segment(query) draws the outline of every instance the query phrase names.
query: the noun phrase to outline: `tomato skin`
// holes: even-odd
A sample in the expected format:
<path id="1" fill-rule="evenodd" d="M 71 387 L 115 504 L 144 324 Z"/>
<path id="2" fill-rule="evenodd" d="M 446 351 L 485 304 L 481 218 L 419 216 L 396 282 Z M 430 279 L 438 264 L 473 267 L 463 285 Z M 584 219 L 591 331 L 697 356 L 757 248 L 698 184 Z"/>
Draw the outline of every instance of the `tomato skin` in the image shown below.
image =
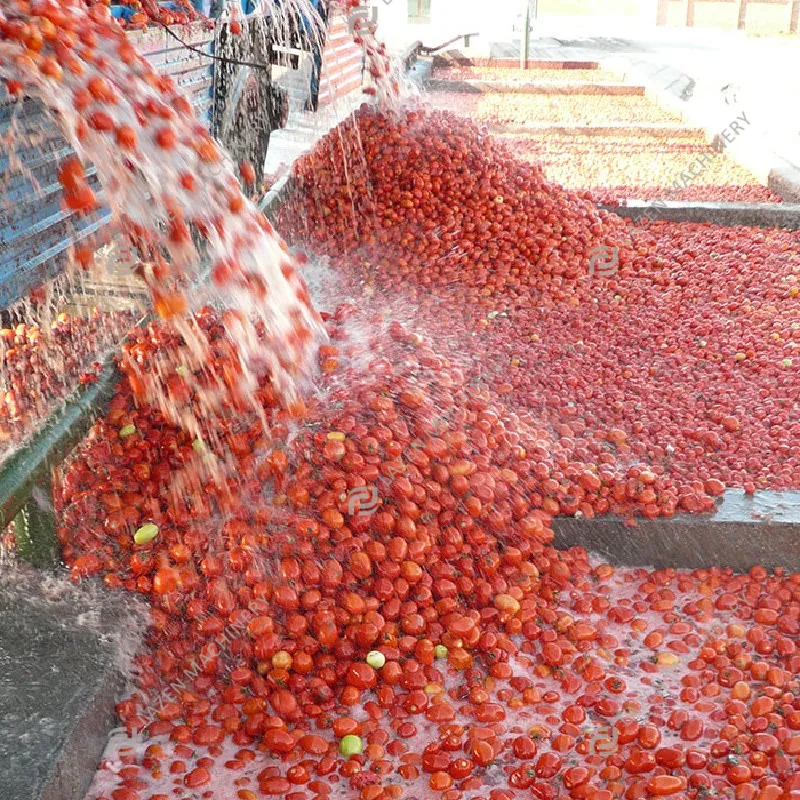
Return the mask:
<path id="1" fill-rule="evenodd" d="M 679 748 L 662 748 L 656 751 L 655 756 L 656 763 L 660 766 L 664 767 L 669 770 L 679 769 L 684 764 L 684 754 Z"/>
<path id="2" fill-rule="evenodd" d="M 494 749 L 490 743 L 484 740 L 478 740 L 473 743 L 470 752 L 472 758 L 479 766 L 486 766 L 494 759 L 495 755 Z"/>
<path id="3" fill-rule="evenodd" d="M 281 796 L 285 797 L 291 789 L 292 785 L 289 780 L 281 777 L 271 777 L 259 783 L 259 791 L 266 796 Z"/>
<path id="4" fill-rule="evenodd" d="M 649 750 L 655 749 L 661 741 L 661 734 L 657 727 L 650 725 L 643 725 L 639 730 L 637 737 L 639 745 L 643 748 Z"/>
<path id="5" fill-rule="evenodd" d="M 689 768 L 693 770 L 697 770 L 704 769 L 708 762 L 708 758 L 706 754 L 697 750 L 691 749 L 686 752 L 686 763 Z"/>
<path id="6" fill-rule="evenodd" d="M 561 768 L 562 760 L 558 754 L 550 752 L 551 753 L 543 753 L 538 759 L 536 763 L 535 770 L 536 777 L 548 779 L 553 777 L 558 774 Z"/>
<path id="7" fill-rule="evenodd" d="M 528 760 L 532 759 L 536 756 L 538 748 L 535 741 L 530 736 L 519 736 L 514 739 L 512 746 L 514 754 L 518 759 Z"/>
<path id="8" fill-rule="evenodd" d="M 677 776 L 662 775 L 650 778 L 647 784 L 647 791 L 656 796 L 666 796 L 676 794 L 682 791 L 686 788 L 687 782 L 685 778 Z"/>
<path id="9" fill-rule="evenodd" d="M 356 662 L 349 666 L 346 678 L 348 685 L 361 689 L 367 689 L 374 688 L 377 683 L 377 676 L 376 671 L 366 663 Z"/>
<path id="10" fill-rule="evenodd" d="M 211 776 L 208 770 L 203 767 L 198 767 L 186 775 L 184 779 L 184 783 L 187 787 L 194 788 L 204 785 L 210 782 Z"/>
<path id="11" fill-rule="evenodd" d="M 681 739 L 685 741 L 696 741 L 702 736 L 704 729 L 704 725 L 701 719 L 695 717 L 687 720 L 681 725 L 680 732 Z"/>
<path id="12" fill-rule="evenodd" d="M 307 734 L 298 740 L 298 744 L 304 752 L 313 755 L 323 755 L 328 752 L 329 746 L 328 742 L 323 738 L 319 736 L 311 734 Z"/>
<path id="13" fill-rule="evenodd" d="M 767 734 L 761 733 L 754 736 L 751 742 L 751 748 L 756 751 L 769 754 L 776 752 L 779 748 L 780 744 L 777 738 L 771 734 Z"/>
<path id="14" fill-rule="evenodd" d="M 564 771 L 562 778 L 565 786 L 571 793 L 576 788 L 588 782 L 592 774 L 590 770 L 584 767 L 572 767 Z"/>
<path id="15" fill-rule="evenodd" d="M 455 779 L 459 780 L 468 777 L 472 772 L 474 768 L 474 764 L 470 759 L 462 758 L 457 758 L 452 761 L 449 766 L 448 769 L 449 774 Z"/>
<path id="16" fill-rule="evenodd" d="M 522 765 L 514 770 L 509 777 L 509 785 L 513 788 L 522 789 L 526 789 L 532 786 L 536 778 L 535 773 L 532 767 L 527 765 Z"/>
<path id="17" fill-rule="evenodd" d="M 556 798 L 558 790 L 550 784 L 546 783 L 535 783 L 530 788 L 532 795 L 540 800 L 553 800 Z"/>
<path id="18" fill-rule="evenodd" d="M 2 20 L 3 46 L 20 47 L 20 72 L 64 83 L 76 108 L 75 135 L 87 150 L 98 136 L 127 152 L 134 181 L 138 143 L 164 151 L 166 220 L 148 226 L 116 216 L 149 264 L 142 268 L 162 321 L 134 330 L 122 350 L 127 379 L 66 471 L 58 496 L 59 536 L 72 581 L 100 574 L 107 589 L 133 591 L 150 603 L 149 628 L 135 667 L 137 692 L 117 709 L 130 732 L 144 725 L 143 704 L 162 688 L 180 686 L 158 710 L 143 759 L 122 750 L 114 800 L 145 794 L 150 777 L 201 787 L 221 759 L 237 780 L 236 800 L 335 794 L 366 800 L 396 800 L 401 778 L 409 795 L 510 800 L 520 794 L 545 800 L 649 800 L 653 797 L 734 793 L 733 800 L 786 800 L 797 791 L 800 579 L 780 569 L 617 569 L 555 544 L 553 516 L 613 514 L 629 521 L 711 510 L 727 486 L 800 488 L 800 428 L 791 415 L 791 355 L 800 342 L 795 322 L 796 235 L 786 231 L 734 231 L 723 243 L 711 227 L 658 222 L 641 231 L 597 208 L 597 197 L 560 188 L 471 125 L 448 115 L 363 109 L 292 166 L 296 191 L 281 211 L 283 227 L 328 261 L 343 297 L 319 316 L 327 339 L 310 351 L 320 391 L 293 402 L 282 386 L 305 374 L 295 347 L 311 334 L 289 307 L 276 330 L 268 324 L 272 272 L 288 281 L 278 297 L 312 304 L 286 240 L 257 238 L 274 230 L 239 192 L 235 179 L 207 180 L 222 155 L 170 78 L 146 72 L 146 97 L 120 97 L 117 80 L 98 79 L 108 46 L 121 51 L 115 65 L 139 63 L 101 2 L 80 11 L 81 30 L 59 29 L 71 6 L 43 3 L 29 21 Z M 212 246 L 212 283 L 252 311 L 199 309 L 177 287 L 190 285 L 195 231 Z M 58 171 L 67 207 L 85 211 L 98 203 L 77 158 Z M 30 399 L 18 384 L 0 393 L 0 441 Z M 591 253 L 613 245 L 614 274 L 586 276 Z M 26 346 L 26 331 L 2 329 L 3 357 Z M 408 322 L 390 321 L 394 297 L 416 307 Z M 275 338 L 279 357 L 252 365 L 244 341 L 271 356 Z M 159 529 L 154 540 L 137 545 L 131 534 L 143 523 Z M 380 69 L 383 53 L 364 37 L 370 72 Z M 182 408 L 179 421 L 157 402 L 161 390 Z M 244 766 L 265 754 L 266 762 L 253 785 Z M 253 241 L 263 245 L 266 272 L 247 255 Z M 196 353 L 184 350 L 186 329 L 197 335 Z M 610 747 L 597 747 L 598 729 L 609 730 Z M 239 175 L 249 184 L 256 170 L 243 162 Z M 78 262 L 88 267 L 95 248 L 86 246 Z M 88 73 L 71 79 L 70 58 Z"/>
<path id="19" fill-rule="evenodd" d="M 654 755 L 650 752 L 639 750 L 633 750 L 624 765 L 625 770 L 630 774 L 635 775 L 645 774 L 652 771 L 656 765 L 656 761 Z"/>
<path id="20" fill-rule="evenodd" d="M 271 728 L 264 733 L 263 740 L 265 746 L 275 753 L 289 753 L 294 747 L 294 740 L 292 736 L 285 731 L 275 728 Z"/>
<path id="21" fill-rule="evenodd" d="M 299 706 L 294 696 L 290 691 L 283 689 L 277 689 L 270 697 L 270 703 L 276 714 L 285 719 L 295 719 L 299 717 Z"/>
<path id="22" fill-rule="evenodd" d="M 749 766 L 745 765 L 730 766 L 727 772 L 727 778 L 730 783 L 734 785 L 742 784 L 750 780 L 752 776 L 752 772 Z"/>

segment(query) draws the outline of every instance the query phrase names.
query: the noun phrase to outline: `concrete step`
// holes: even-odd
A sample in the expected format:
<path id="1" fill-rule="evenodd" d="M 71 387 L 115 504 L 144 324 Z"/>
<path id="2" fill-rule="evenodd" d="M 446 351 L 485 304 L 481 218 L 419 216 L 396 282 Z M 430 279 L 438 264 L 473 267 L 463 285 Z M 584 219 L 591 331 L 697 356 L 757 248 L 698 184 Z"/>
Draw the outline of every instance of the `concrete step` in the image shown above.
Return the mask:
<path id="1" fill-rule="evenodd" d="M 771 110 L 768 115 L 758 108 L 759 95 L 751 96 L 746 108 L 741 105 L 741 100 L 735 92 L 732 97 L 721 90 L 728 77 L 694 68 L 691 75 L 661 58 L 654 59 L 648 54 L 628 55 L 604 59 L 604 67 L 616 72 L 623 72 L 626 77 L 646 86 L 646 96 L 664 108 L 677 113 L 690 124 L 703 126 L 709 138 L 720 135 L 742 111 L 754 127 L 750 135 L 738 137 L 726 149 L 726 155 L 761 179 L 777 194 L 791 202 L 800 202 L 800 149 L 799 140 L 791 124 L 783 125 L 776 123 Z"/>
<path id="2" fill-rule="evenodd" d="M 333 105 L 320 108 L 316 113 L 293 109 L 290 113 L 286 128 L 272 133 L 265 166 L 266 173 L 275 174 L 289 168 L 295 159 L 304 152 L 312 148 L 315 142 L 356 109 L 362 101 L 362 93 L 359 89 L 337 100 Z"/>
<path id="3" fill-rule="evenodd" d="M 517 68 L 521 66 L 520 58 L 499 57 L 495 58 L 472 58 L 461 55 L 455 55 L 451 57 L 443 56 L 434 56 L 434 67 L 450 65 L 469 66 L 479 66 Z M 600 65 L 597 60 L 575 60 L 555 58 L 543 58 L 537 59 L 529 58 L 525 64 L 525 69 L 533 70 L 540 69 L 562 69 L 567 70 L 571 69 L 590 70 L 599 69 Z"/>
<path id="4" fill-rule="evenodd" d="M 426 81 L 425 86 L 429 91 L 440 91 L 459 92 L 476 94 L 499 93 L 561 96 L 566 95 L 642 96 L 646 95 L 644 86 L 616 82 L 596 83 L 586 82 L 562 83 L 555 81 L 527 82 L 500 80 L 453 80 L 432 78 Z"/>
<path id="5" fill-rule="evenodd" d="M 702 128 L 677 124 L 651 123 L 612 123 L 599 125 L 572 123 L 539 121 L 525 123 L 493 124 L 486 125 L 491 134 L 514 134 L 519 135 L 534 134 L 538 136 L 553 135 L 594 136 L 602 137 L 625 136 L 687 138 L 705 137 L 705 132 Z"/>
<path id="6" fill-rule="evenodd" d="M 788 203 L 741 203 L 665 201 L 656 206 L 652 200 L 626 200 L 624 205 L 601 205 L 600 207 L 637 222 L 647 218 L 667 221 L 705 223 L 727 226 L 776 227 L 794 230 L 800 229 L 800 204 Z"/>
<path id="7" fill-rule="evenodd" d="M 633 526 L 621 518 L 606 515 L 589 520 L 564 517 L 553 518 L 554 546 L 560 549 L 577 545 L 598 554 L 614 565 L 663 569 L 704 569 L 714 567 L 726 567 L 742 573 L 759 564 L 769 570 L 780 567 L 789 572 L 800 572 L 800 491 L 763 491 L 749 497 L 741 490 L 727 490 L 716 510 L 709 514 L 676 514 L 673 518 L 645 519 L 637 518 Z"/>
<path id="8" fill-rule="evenodd" d="M 119 647 L 114 642 L 114 631 L 136 630 L 129 614 L 123 610 L 124 598 L 110 598 L 108 593 L 92 598 L 91 591 L 69 586 L 65 577 L 48 576 L 40 571 L 7 570 L 0 585 L 0 717 L 4 721 L 0 729 L 0 796 L 5 800 L 84 800 L 109 733 L 116 722 L 115 706 L 123 686 L 117 666 Z M 100 620 L 98 626 L 83 624 L 82 614 Z"/>

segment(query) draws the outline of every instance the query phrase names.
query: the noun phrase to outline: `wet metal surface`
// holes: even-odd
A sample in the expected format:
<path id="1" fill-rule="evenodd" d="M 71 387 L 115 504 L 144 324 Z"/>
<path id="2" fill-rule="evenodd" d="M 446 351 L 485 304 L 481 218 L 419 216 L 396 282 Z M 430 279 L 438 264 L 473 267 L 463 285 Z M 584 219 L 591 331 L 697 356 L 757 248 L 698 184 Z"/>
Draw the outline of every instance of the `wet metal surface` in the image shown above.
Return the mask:
<path id="1" fill-rule="evenodd" d="M 3 200 L 0 204 L 0 306 L 6 307 L 44 281 L 55 276 L 64 265 L 69 248 L 104 227 L 111 220 L 108 208 L 83 216 L 62 209 L 60 184 L 57 179 L 58 168 L 73 151 L 40 101 L 28 98 L 18 101 L 9 97 L 4 86 L 0 84 L 0 137 L 7 137 L 15 131 L 15 135 L 0 152 L 0 184 L 3 188 Z M 210 124 L 212 62 L 210 58 L 213 37 L 203 23 L 180 27 L 183 35 L 200 54 L 179 45 L 161 29 L 130 33 L 131 40 L 158 72 L 171 75 L 189 95 L 199 120 L 205 125 Z M 87 168 L 90 186 L 102 197 L 94 169 Z M 16 170 L 13 155 L 17 155 L 26 172 Z"/>

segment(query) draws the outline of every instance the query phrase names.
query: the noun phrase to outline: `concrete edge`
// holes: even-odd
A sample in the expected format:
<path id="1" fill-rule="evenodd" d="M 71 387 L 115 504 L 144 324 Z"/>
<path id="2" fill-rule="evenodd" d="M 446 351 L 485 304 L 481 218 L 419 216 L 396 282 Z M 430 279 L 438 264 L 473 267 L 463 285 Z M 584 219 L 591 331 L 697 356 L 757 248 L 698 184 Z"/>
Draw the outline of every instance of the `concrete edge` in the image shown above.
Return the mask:
<path id="1" fill-rule="evenodd" d="M 434 55 L 434 67 L 452 64 L 463 66 L 481 66 L 507 68 L 520 68 L 520 58 L 497 57 L 475 58 L 463 55 L 457 51 L 450 51 L 450 55 Z M 525 64 L 525 69 L 559 69 L 568 70 L 572 69 L 587 70 L 594 70 L 600 68 L 600 62 L 595 60 L 540 59 L 528 59 Z"/>
<path id="2" fill-rule="evenodd" d="M 786 200 L 793 203 L 800 203 L 800 167 L 794 165 L 779 156 L 775 156 L 775 160 L 767 178 L 767 187 Z"/>
<path id="3" fill-rule="evenodd" d="M 401 61 L 404 70 L 408 72 L 412 67 L 414 63 L 420 55 L 423 45 L 421 41 L 417 40 L 407 47 L 401 56 Z"/>
<path id="4" fill-rule="evenodd" d="M 471 93 L 496 93 L 546 95 L 594 95 L 617 96 L 645 96 L 645 87 L 622 83 L 584 83 L 564 84 L 553 81 L 531 82 L 518 82 L 498 80 L 453 80 L 430 78 L 424 83 L 427 90 L 434 91 L 445 91 Z"/>
<path id="5" fill-rule="evenodd" d="M 490 133 L 497 134 L 521 134 L 585 136 L 594 136 L 607 137 L 617 135 L 629 137 L 634 136 L 650 137 L 659 136 L 678 138 L 695 138 L 704 134 L 703 129 L 679 125 L 662 125 L 657 123 L 651 124 L 646 123 L 626 125 L 582 125 L 578 124 L 542 122 L 538 123 L 511 124 L 507 125 L 492 124 L 487 126 Z"/>
<path id="6" fill-rule="evenodd" d="M 411 80 L 422 86 L 430 74 L 436 57 L 424 57 L 420 55 L 421 42 L 417 41 L 412 44 L 400 57 L 403 69 Z M 288 170 L 273 184 L 269 190 L 257 203 L 259 210 L 268 217 L 273 217 L 278 208 L 288 197 L 293 189 L 292 174 L 293 163 L 288 165 Z M 324 132 L 319 135 L 324 136 L 328 132 Z"/>
<path id="7" fill-rule="evenodd" d="M 624 205 L 599 204 L 600 208 L 610 211 L 619 216 L 638 222 L 648 219 L 681 222 L 707 223 L 724 226 L 767 227 L 774 227 L 792 230 L 800 230 L 800 204 L 786 203 L 718 203 L 685 201 L 659 201 L 657 206 L 653 200 L 637 200 L 626 200 Z"/>
<path id="8" fill-rule="evenodd" d="M 281 177 L 270 189 L 258 204 L 259 210 L 268 217 L 272 217 L 280 205 L 288 196 L 292 187 L 291 174 L 291 170 Z"/>
<path id="9" fill-rule="evenodd" d="M 117 719 L 115 708 L 124 687 L 124 679 L 119 671 L 113 668 L 104 672 L 98 680 L 97 687 L 85 712 L 73 727 L 52 768 L 39 796 L 39 800 L 83 800 L 93 780 L 107 743 L 108 737 Z"/>
<path id="10" fill-rule="evenodd" d="M 588 521 L 567 517 L 558 517 L 553 520 L 554 546 L 561 548 L 577 546 L 601 556 L 614 566 L 665 569 L 708 569 L 714 567 L 729 568 L 736 572 L 745 572 L 755 566 L 762 566 L 770 570 L 780 568 L 790 572 L 800 572 L 800 525 L 759 523 L 756 531 L 753 524 L 742 522 L 716 523 L 711 514 L 697 520 L 680 518 L 650 520 L 637 518 L 633 527 L 618 518 L 603 516 Z"/>
<path id="11" fill-rule="evenodd" d="M 632 525 L 619 517 L 604 516 L 591 520 L 583 520 L 572 517 L 557 517 L 553 520 L 554 542 L 558 547 L 580 546 L 620 566 L 698 569 L 722 566 L 738 571 L 745 571 L 756 565 L 800 571 L 800 515 L 797 521 L 766 522 L 758 519 L 722 519 L 719 511 L 713 514 L 699 515 L 678 515 L 670 519 L 637 519 Z M 658 215 L 665 219 L 686 220 L 722 224 L 777 225 L 772 215 L 782 218 L 781 227 L 800 227 L 800 205 L 732 203 L 728 204 L 684 203 L 669 201 Z M 258 206 L 266 215 L 273 214 L 291 191 L 290 175 L 285 175 L 268 193 Z M 544 125 L 540 126 L 521 126 L 524 132 L 573 132 L 606 134 L 607 130 L 622 132 L 618 127 L 594 128 Z M 600 206 L 635 220 L 642 219 L 653 201 L 629 200 L 626 206 Z M 689 128 L 661 128 L 669 133 L 695 136 L 699 131 Z M 653 127 L 633 126 L 642 135 L 652 135 Z M 426 61 L 429 67 L 442 57 L 436 56 Z M 722 215 L 713 221 L 706 218 L 711 214 Z M 781 494 L 764 492 L 762 496 Z M 757 526 L 758 536 L 753 535 Z"/>
<path id="12" fill-rule="evenodd" d="M 116 705 L 124 694 L 131 654 L 138 649 L 137 642 L 147 625 L 141 598 L 106 592 L 99 581 L 71 585 L 65 570 L 39 570 L 22 564 L 0 573 L 0 639 L 5 657 L 18 666 L 0 684 L 0 715 L 3 719 L 0 742 L 5 768 L 0 770 L 0 794 L 3 800 L 84 800 L 101 761 L 110 731 L 117 725 Z"/>

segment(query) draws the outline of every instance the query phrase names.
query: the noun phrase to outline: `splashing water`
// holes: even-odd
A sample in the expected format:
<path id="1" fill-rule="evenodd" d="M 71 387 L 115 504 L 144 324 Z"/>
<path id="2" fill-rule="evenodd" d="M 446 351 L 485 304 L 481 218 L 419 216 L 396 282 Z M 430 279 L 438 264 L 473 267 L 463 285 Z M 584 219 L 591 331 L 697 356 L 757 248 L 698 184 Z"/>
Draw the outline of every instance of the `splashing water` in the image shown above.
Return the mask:
<path id="1" fill-rule="evenodd" d="M 260 443 L 253 431 L 235 433 L 242 474 L 265 496 L 241 492 L 214 517 L 214 496 L 181 516 L 161 492 L 170 471 L 192 444 L 146 407 L 133 408 L 126 388 L 66 475 L 60 498 L 65 557 L 75 578 L 102 574 L 107 586 L 150 595 L 152 617 L 136 695 L 119 706 L 130 732 L 148 724 L 149 741 L 113 750 L 89 796 L 119 799 L 148 788 L 175 797 L 218 796 L 252 800 L 260 794 L 306 800 L 311 792 L 333 798 L 463 797 L 505 800 L 522 795 L 499 787 L 536 788 L 536 797 L 554 798 L 563 759 L 565 786 L 612 779 L 592 747 L 593 731 L 614 714 L 632 755 L 638 722 L 650 722 L 641 738 L 659 737 L 676 694 L 704 655 L 703 640 L 744 637 L 744 626 L 723 626 L 734 604 L 722 589 L 739 592 L 739 585 L 694 574 L 618 573 L 591 564 L 582 552 L 550 549 L 549 512 L 530 502 L 543 482 L 534 470 L 548 452 L 528 422 L 468 388 L 464 371 L 416 331 L 380 323 L 376 297 L 358 318 L 354 302 L 326 316 L 331 343 L 318 354 L 330 391 L 309 400 L 313 423 L 291 438 L 284 424 L 283 469 L 259 473 Z M 143 329 L 130 352 L 134 376 L 172 351 L 182 314 L 164 313 L 171 327 Z M 729 696 L 720 690 L 716 700 L 696 706 L 686 737 L 705 724 L 712 739 Z M 380 488 L 383 504 L 370 518 L 348 507 L 348 491 L 367 488 Z M 230 329 L 244 323 L 239 312 L 219 315 L 203 308 L 197 316 L 200 342 L 208 342 L 219 318 Z M 143 544 L 128 534 L 155 508 L 162 517 L 154 538 Z M 151 286 L 171 279 L 154 248 L 144 272 Z M 343 735 L 358 730 L 368 745 L 361 760 L 348 759 Z M 121 488 L 134 476 L 134 491 L 108 491 L 106 470 L 111 465 Z M 380 676 L 368 661 L 371 647 L 384 648 Z M 231 379 L 241 375 L 224 369 L 239 355 L 233 349 L 218 366 Z M 197 304 L 215 297 L 210 287 L 190 294 Z M 134 415 L 140 431 L 118 440 Z M 348 210 L 344 193 L 327 207 Z M 798 625 L 787 616 L 785 632 L 796 637 Z M 213 410 L 223 404 L 216 396 L 200 405 Z M 407 226 L 396 238 L 417 244 Z M 234 402 L 239 380 L 224 384 Z M 663 739 L 676 743 L 677 721 Z M 172 374 L 157 373 L 173 385 L 182 361 Z M 791 585 L 768 589 L 788 598 Z M 666 636 L 652 629 L 676 621 Z M 419 267 L 419 259 L 410 255 L 403 268 Z M 434 412 L 451 423 L 433 427 Z M 458 780 L 458 794 L 442 794 Z M 658 590 L 677 580 L 676 591 Z"/>
<path id="2" fill-rule="evenodd" d="M 133 323 L 144 314 L 142 299 L 134 294 L 135 287 L 128 286 L 129 294 L 120 293 L 111 301 L 97 295 L 96 270 L 86 273 L 67 270 L 56 279 L 41 285 L 27 297 L 7 309 L 9 324 L 0 330 L 0 385 L 2 392 L 0 407 L 0 463 L 41 427 L 48 417 L 77 387 L 95 382 L 107 354 L 116 348 Z"/>
<path id="3" fill-rule="evenodd" d="M 106 7 L 45 0 L 32 3 L 5 3 L 0 11 L 0 72 L 11 96 L 36 96 L 55 112 L 77 155 L 63 163 L 59 176 L 66 206 L 78 213 L 92 212 L 99 201 L 86 179 L 82 162 L 93 162 L 117 224 L 145 257 L 144 275 L 157 313 L 180 335 L 183 345 L 145 366 L 134 364 L 130 372 L 138 398 L 151 400 L 170 419 L 185 425 L 195 436 L 211 435 L 212 412 L 225 408 L 249 408 L 259 379 L 268 373 L 280 397 L 294 412 L 301 409 L 299 380 L 308 370 L 318 319 L 286 246 L 241 191 L 230 161 L 194 116 L 190 105 L 169 77 L 160 76 L 138 55 Z M 223 319 L 230 344 L 226 378 L 214 367 L 207 336 L 190 313 L 209 301 L 230 310 Z M 167 388 L 177 372 L 195 402 L 177 404 Z"/>
<path id="4" fill-rule="evenodd" d="M 252 13 L 242 18 L 239 2 L 228 3 L 222 18 L 227 24 L 238 24 L 242 34 L 226 42 L 232 53 L 242 63 L 222 65 L 232 88 L 226 100 L 218 101 L 221 107 L 217 112 L 221 140 L 235 152 L 248 152 L 240 143 L 254 143 L 262 126 L 263 106 L 270 103 L 280 105 L 274 93 L 283 90 L 289 94 L 288 106 L 277 111 L 272 118 L 288 118 L 290 104 L 298 116 L 301 127 L 318 126 L 322 120 L 315 114 L 306 116 L 302 113 L 316 109 L 318 100 L 325 92 L 336 106 L 339 87 L 333 77 L 343 62 L 346 66 L 353 55 L 351 48 L 340 49 L 343 33 L 350 28 L 350 14 L 359 2 L 331 3 L 327 11 L 324 4 L 310 0 L 277 0 L 271 3 L 262 0 Z M 372 84 L 363 88 L 364 95 L 371 96 L 385 111 L 398 109 L 419 91 L 410 81 L 403 80 L 399 64 L 393 64 L 384 46 L 376 37 L 376 31 L 360 16 L 353 20 L 353 43 L 362 48 L 363 70 Z M 268 53 L 274 53 L 273 85 L 273 96 L 251 106 L 246 113 L 241 113 L 240 98 L 257 97 L 258 69 L 254 65 L 265 61 Z M 301 107 L 295 107 L 299 88 Z M 336 43 L 327 47 L 329 37 Z M 355 159 L 363 158 L 362 153 L 356 153 Z"/>

